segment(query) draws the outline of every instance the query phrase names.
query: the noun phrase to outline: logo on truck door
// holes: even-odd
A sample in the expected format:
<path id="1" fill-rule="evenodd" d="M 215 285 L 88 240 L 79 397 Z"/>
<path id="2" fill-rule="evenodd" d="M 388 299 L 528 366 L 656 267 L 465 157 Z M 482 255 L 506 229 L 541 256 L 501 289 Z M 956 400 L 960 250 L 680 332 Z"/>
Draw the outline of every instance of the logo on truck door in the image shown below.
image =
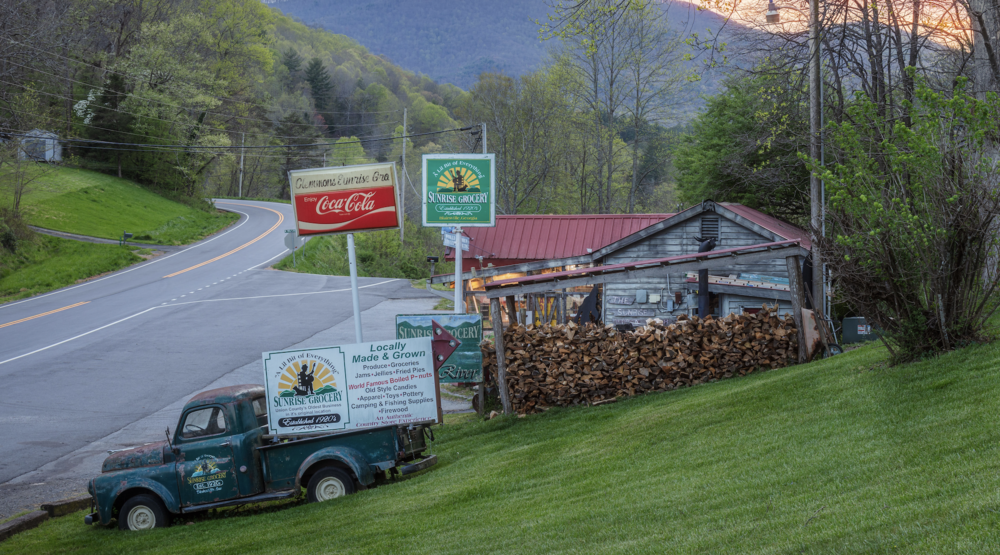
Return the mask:
<path id="1" fill-rule="evenodd" d="M 187 482 L 194 490 L 198 494 L 202 494 L 222 491 L 223 483 L 227 475 L 227 471 L 218 468 L 219 460 L 210 455 L 204 455 L 195 460 L 194 472 L 187 478 Z"/>

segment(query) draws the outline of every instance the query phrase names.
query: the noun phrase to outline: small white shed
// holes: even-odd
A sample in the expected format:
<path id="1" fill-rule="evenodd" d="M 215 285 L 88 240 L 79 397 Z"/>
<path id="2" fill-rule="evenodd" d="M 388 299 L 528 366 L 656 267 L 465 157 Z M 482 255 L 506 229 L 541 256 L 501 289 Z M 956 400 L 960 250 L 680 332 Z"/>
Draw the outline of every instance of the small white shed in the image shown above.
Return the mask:
<path id="1" fill-rule="evenodd" d="M 57 162 L 61 161 L 61 156 L 62 148 L 58 138 L 58 135 L 52 132 L 39 129 L 35 129 L 25 134 L 21 140 L 22 148 L 19 154 L 21 160 L 30 160 L 52 162 Z"/>

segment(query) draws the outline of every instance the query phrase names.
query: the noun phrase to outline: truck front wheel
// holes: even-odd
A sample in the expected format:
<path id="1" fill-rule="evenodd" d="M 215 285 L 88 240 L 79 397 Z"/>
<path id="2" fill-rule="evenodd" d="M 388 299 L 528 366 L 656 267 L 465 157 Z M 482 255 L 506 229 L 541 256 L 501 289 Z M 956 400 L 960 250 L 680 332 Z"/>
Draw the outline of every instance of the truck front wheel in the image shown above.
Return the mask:
<path id="1" fill-rule="evenodd" d="M 310 479 L 307 486 L 307 494 L 309 502 L 322 502 L 354 493 L 354 483 L 350 476 L 342 470 L 332 467 L 326 467 L 316 472 Z"/>
<path id="2" fill-rule="evenodd" d="M 165 527 L 169 525 L 168 513 L 160 500 L 153 495 L 135 495 L 126 501 L 120 510 L 118 516 L 118 525 L 120 530 L 145 530 L 160 527 Z"/>

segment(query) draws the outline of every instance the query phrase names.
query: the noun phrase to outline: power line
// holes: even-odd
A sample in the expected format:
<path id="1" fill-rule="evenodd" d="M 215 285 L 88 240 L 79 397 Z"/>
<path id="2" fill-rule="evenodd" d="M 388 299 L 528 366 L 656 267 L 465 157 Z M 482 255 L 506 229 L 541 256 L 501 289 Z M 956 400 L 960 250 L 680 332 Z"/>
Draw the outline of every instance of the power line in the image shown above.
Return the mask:
<path id="1" fill-rule="evenodd" d="M 207 129 L 219 131 L 226 133 L 235 133 L 236 131 L 230 130 L 223 128 L 211 126 L 203 123 L 185 123 L 178 121 L 164 119 L 149 115 L 142 115 L 122 110 L 115 110 L 116 112 L 129 115 L 141 119 L 145 119 L 154 120 L 190 128 L 201 127 Z M 71 97 L 30 88 L 25 85 L 12 83 L 0 79 L 0 83 L 22 88 L 29 91 L 73 102 L 77 102 L 77 100 Z M 374 124 L 348 124 L 343 127 L 371 127 L 391 125 L 399 122 L 385 122 Z M 258 136 L 277 137 L 271 134 L 252 132 L 245 132 L 249 134 Z M 282 136 L 282 138 L 311 138 L 307 136 L 296 137 L 288 136 Z"/>
<path id="2" fill-rule="evenodd" d="M 213 149 L 221 151 L 229 150 L 268 149 L 287 149 L 326 146 L 333 147 L 349 144 L 358 144 L 368 142 L 389 141 L 454 132 L 469 131 L 477 127 L 466 127 L 396 136 L 377 137 L 344 141 L 339 140 L 333 143 L 323 143 L 276 145 L 243 146 L 160 144 L 128 143 L 87 139 L 58 139 L 63 142 L 91 144 L 140 147 L 148 149 L 164 149 L 162 150 L 149 150 L 153 152 L 183 152 L 193 149 Z M 7 134 L 14 137 L 20 137 L 35 138 L 24 131 L 7 133 Z"/>
<path id="3" fill-rule="evenodd" d="M 227 119 L 234 119 L 266 123 L 272 125 L 278 122 L 270 119 L 253 118 L 196 108 L 179 105 L 152 98 L 145 97 L 132 93 L 121 93 L 126 97 L 160 104 L 166 106 L 218 116 Z M 107 90 L 100 86 L 67 77 L 54 74 L 10 61 L 13 65 L 56 78 L 83 85 L 94 90 Z M 362 116 L 381 112 L 323 112 L 327 113 L 339 113 Z M 395 121 L 372 124 L 355 124 L 359 126 L 367 126 L 386 125 L 400 122 Z M 304 136 L 276 136 L 280 138 L 308 138 Z M 74 102 L 78 100 L 66 96 L 59 97 Z M 317 127 L 321 126 L 304 121 L 305 125 Z M 116 110 L 122 113 L 135 114 L 121 110 Z M 247 133 L 258 135 L 262 134 L 248 131 Z M 135 116 L 139 117 L 149 117 L 147 116 Z"/>
<path id="4" fill-rule="evenodd" d="M 12 39 L 8 39 L 9 42 L 44 53 L 49 55 L 89 66 L 104 72 L 112 73 L 126 77 L 134 78 L 136 76 L 124 73 L 84 61 L 71 58 L 30 45 L 18 42 Z M 228 100 L 234 102 L 247 104 L 248 102 L 244 99 L 239 99 L 232 97 L 209 95 L 205 95 L 214 99 L 222 101 Z M 368 112 L 363 112 L 367 114 L 400 113 L 402 110 L 399 109 L 395 110 Z M 324 112 L 334 114 L 354 114 L 358 112 Z M 197 84 L 179 79 L 176 80 L 191 85 L 198 86 Z M 338 96 L 334 98 L 352 98 L 349 96 Z M 261 122 L 266 120 L 257 120 Z"/>

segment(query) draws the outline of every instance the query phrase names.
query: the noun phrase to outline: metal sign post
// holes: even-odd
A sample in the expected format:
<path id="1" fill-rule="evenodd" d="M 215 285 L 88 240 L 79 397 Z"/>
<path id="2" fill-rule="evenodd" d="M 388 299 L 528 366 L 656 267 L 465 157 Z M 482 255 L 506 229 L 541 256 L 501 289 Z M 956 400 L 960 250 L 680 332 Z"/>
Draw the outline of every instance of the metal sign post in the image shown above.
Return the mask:
<path id="1" fill-rule="evenodd" d="M 349 166 L 296 170 L 288 172 L 293 211 L 296 223 L 297 237 L 346 233 L 347 237 L 356 340 L 358 344 L 363 341 L 360 314 L 360 304 L 357 279 L 357 266 L 353 233 L 358 232 L 398 228 L 402 226 L 402 217 L 398 204 L 397 183 L 395 163 L 383 163 Z"/>
<path id="2" fill-rule="evenodd" d="M 353 233 L 347 233 L 347 239 L 352 296 L 356 343 L 363 343 L 360 313 L 360 307 L 355 250 L 354 237 Z"/>
<path id="3" fill-rule="evenodd" d="M 465 313 L 464 307 L 462 273 L 462 250 L 461 246 L 462 236 L 462 228 L 457 225 L 454 229 L 455 245 L 456 243 L 455 254 L 455 288 L 454 307 L 456 315 Z"/>

